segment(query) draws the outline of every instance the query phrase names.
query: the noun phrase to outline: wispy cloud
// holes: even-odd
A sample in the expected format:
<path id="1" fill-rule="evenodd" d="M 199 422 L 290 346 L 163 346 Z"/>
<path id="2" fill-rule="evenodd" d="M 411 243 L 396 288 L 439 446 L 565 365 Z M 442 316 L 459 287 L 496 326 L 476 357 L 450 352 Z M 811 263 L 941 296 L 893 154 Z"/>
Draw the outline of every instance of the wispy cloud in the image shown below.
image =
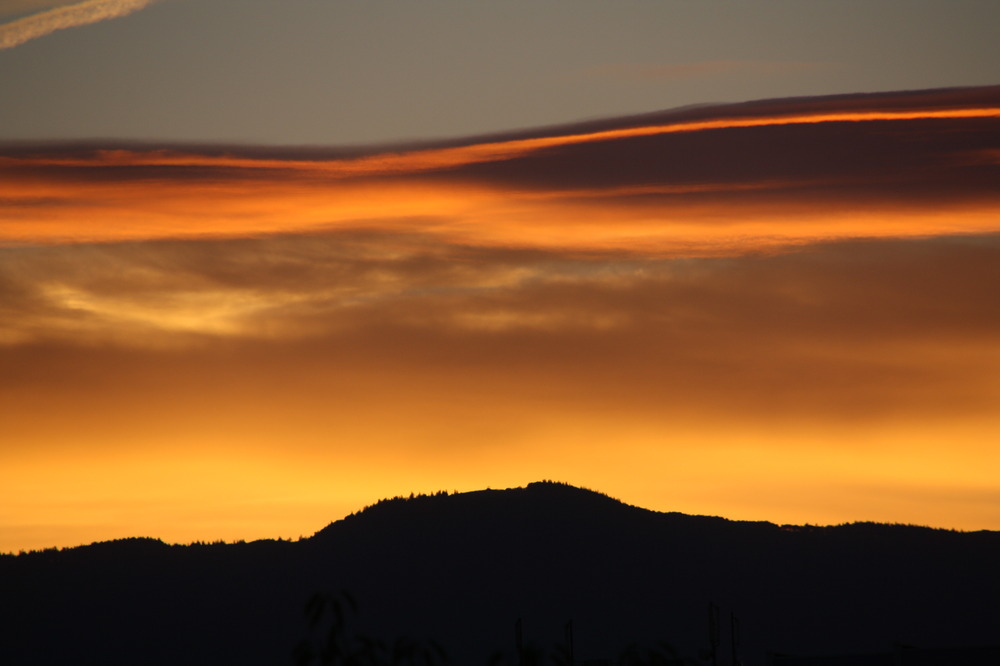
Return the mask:
<path id="1" fill-rule="evenodd" d="M 86 25 L 109 19 L 125 16 L 148 6 L 159 0 L 86 0 L 82 2 L 57 7 L 21 18 L 0 26 L 0 49 L 9 49 L 59 30 Z"/>

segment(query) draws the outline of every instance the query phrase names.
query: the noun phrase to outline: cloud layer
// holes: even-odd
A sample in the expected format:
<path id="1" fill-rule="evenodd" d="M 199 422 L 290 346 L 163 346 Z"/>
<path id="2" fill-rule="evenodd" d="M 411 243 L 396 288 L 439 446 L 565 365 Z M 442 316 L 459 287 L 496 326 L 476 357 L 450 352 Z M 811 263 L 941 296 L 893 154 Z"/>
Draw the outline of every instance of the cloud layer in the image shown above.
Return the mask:
<path id="1" fill-rule="evenodd" d="M 674 254 L 752 251 L 770 245 L 824 239 L 989 231 L 995 228 L 997 162 L 990 151 L 997 151 L 1000 88 L 854 97 L 723 106 L 549 130 L 543 134 L 507 135 L 434 146 L 389 148 L 364 152 L 247 149 L 239 147 L 47 146 L 12 145 L 0 151 L 5 211 L 0 243 L 135 239 L 376 228 L 438 233 L 451 241 L 491 245 L 594 248 Z M 80 224 L 81 215 L 100 224 Z"/>
<path id="2" fill-rule="evenodd" d="M 387 493 L 518 485 L 534 478 L 565 478 L 655 508 L 790 522 L 832 522 L 869 519 L 969 528 L 1000 528 L 996 507 L 1000 326 L 994 286 L 1000 282 L 999 118 L 965 110 L 1000 107 L 998 88 L 737 105 L 434 145 L 365 151 L 236 147 L 16 145 L 1 150 L 0 353 L 0 506 L 9 548 L 144 532 L 171 539 L 295 536 Z M 868 120 L 781 121 L 834 113 Z M 216 516 L 198 532 L 189 519 L 206 511 Z M 701 122 L 696 131 L 645 131 Z"/>

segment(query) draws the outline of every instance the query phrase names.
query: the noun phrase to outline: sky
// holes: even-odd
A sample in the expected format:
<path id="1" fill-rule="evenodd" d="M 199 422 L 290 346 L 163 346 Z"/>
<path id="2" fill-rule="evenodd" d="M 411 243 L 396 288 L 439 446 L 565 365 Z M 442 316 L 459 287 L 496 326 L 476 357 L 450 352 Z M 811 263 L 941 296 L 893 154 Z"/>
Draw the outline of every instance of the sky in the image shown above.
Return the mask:
<path id="1" fill-rule="evenodd" d="M 0 553 L 142 535 L 181 542 L 306 536 L 380 498 L 417 492 L 512 487 L 547 478 L 589 487 L 647 508 L 782 523 L 900 522 L 959 529 L 1000 529 L 1000 312 L 1000 82 L 994 30 L 1000 11 L 994 2 L 457 2 L 349 2 L 305 0 L 6 0 L 0 9 Z"/>

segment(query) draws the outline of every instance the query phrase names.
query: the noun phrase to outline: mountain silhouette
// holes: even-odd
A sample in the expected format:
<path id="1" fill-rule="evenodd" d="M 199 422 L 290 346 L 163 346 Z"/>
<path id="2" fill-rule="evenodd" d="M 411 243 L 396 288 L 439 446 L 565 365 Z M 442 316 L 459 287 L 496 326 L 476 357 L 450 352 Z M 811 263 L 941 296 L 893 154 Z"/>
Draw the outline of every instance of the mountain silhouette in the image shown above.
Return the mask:
<path id="1" fill-rule="evenodd" d="M 293 664 L 295 651 L 317 636 L 304 611 L 309 599 L 356 599 L 357 609 L 337 606 L 344 633 L 389 643 L 404 636 L 416 645 L 441 644 L 451 664 L 526 663 L 525 654 L 567 654 L 567 628 L 572 627 L 574 661 L 616 660 L 630 645 L 642 650 L 665 643 L 689 660 L 711 663 L 714 631 L 717 664 L 730 664 L 734 653 L 744 665 L 778 663 L 772 654 L 817 655 L 888 652 L 896 646 L 946 648 L 1000 645 L 1000 534 L 863 523 L 833 527 L 789 526 L 651 511 L 621 503 L 605 495 L 559 483 L 539 482 L 520 488 L 386 499 L 298 541 L 169 545 L 155 539 L 138 538 L 0 557 L 0 664 Z M 738 624 L 738 644 L 732 645 L 731 628 Z"/>

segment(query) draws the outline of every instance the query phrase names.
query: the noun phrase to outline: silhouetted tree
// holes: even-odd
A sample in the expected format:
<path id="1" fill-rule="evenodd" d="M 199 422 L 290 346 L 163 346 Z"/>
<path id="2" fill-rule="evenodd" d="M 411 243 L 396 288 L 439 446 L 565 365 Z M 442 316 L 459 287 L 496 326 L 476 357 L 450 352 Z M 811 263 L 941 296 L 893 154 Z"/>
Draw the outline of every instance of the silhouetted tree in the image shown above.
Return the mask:
<path id="1" fill-rule="evenodd" d="M 422 642 L 403 637 L 395 639 L 390 646 L 375 638 L 355 632 L 350 627 L 350 620 L 358 611 L 357 601 L 346 590 L 335 593 L 317 593 L 308 599 L 304 610 L 309 626 L 310 635 L 296 646 L 293 656 L 298 666 L 307 666 L 315 663 L 321 666 L 442 666 L 448 662 L 444 648 L 434 641 Z"/>

